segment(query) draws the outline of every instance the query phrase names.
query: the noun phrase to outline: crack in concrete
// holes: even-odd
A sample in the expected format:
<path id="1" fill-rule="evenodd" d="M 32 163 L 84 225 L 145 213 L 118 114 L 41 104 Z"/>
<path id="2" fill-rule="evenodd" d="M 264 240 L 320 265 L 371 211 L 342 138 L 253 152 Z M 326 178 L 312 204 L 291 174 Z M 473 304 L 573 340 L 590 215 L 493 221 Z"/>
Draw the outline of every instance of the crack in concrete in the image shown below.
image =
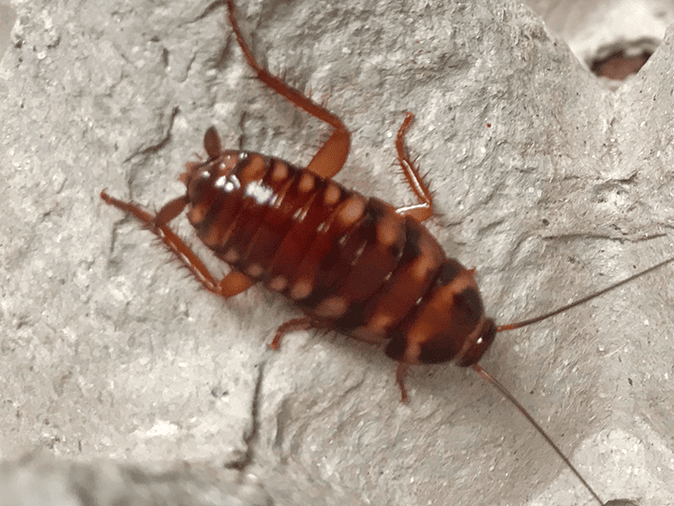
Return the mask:
<path id="1" fill-rule="evenodd" d="M 244 435 L 243 439 L 246 444 L 246 451 L 240 458 L 226 463 L 224 467 L 228 469 L 234 469 L 239 471 L 243 471 L 253 462 L 255 455 L 255 450 L 256 444 L 259 438 L 260 424 L 259 416 L 260 412 L 260 400 L 262 388 L 262 384 L 264 379 L 264 369 L 266 365 L 266 361 L 261 361 L 256 366 L 258 371 L 251 404 L 251 424 L 248 433 Z"/>

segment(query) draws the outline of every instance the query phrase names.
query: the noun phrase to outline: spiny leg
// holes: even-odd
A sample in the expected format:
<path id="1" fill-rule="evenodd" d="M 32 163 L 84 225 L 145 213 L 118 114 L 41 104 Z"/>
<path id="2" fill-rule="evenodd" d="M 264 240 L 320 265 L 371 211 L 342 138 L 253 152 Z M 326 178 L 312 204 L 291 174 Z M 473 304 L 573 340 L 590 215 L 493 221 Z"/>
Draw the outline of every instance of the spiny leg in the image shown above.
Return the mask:
<path id="1" fill-rule="evenodd" d="M 255 71 L 257 78 L 274 91 L 284 97 L 292 103 L 316 118 L 332 126 L 334 130 L 326 141 L 314 156 L 306 168 L 315 174 L 327 178 L 331 178 L 340 171 L 346 160 L 350 147 L 350 134 L 343 122 L 335 115 L 277 77 L 272 75 L 256 61 L 241 32 L 236 19 L 233 0 L 227 0 L 228 18 L 233 30 L 237 41 L 249 66 Z"/>
<path id="2" fill-rule="evenodd" d="M 428 187 L 408 153 L 404 144 L 404 138 L 414 118 L 412 113 L 406 111 L 404 120 L 398 131 L 396 138 L 396 146 L 398 161 L 405 177 L 411 189 L 417 198 L 419 203 L 415 205 L 401 207 L 397 209 L 398 213 L 404 216 L 409 216 L 421 223 L 433 215 L 433 202 L 432 195 Z"/>
<path id="3" fill-rule="evenodd" d="M 122 201 L 110 196 L 103 190 L 99 196 L 108 204 L 132 215 L 140 221 L 152 232 L 160 238 L 172 254 L 176 256 L 189 271 L 202 285 L 205 289 L 217 295 L 227 298 L 239 294 L 254 284 L 254 280 L 248 276 L 236 271 L 229 272 L 219 283 L 215 278 L 190 247 L 189 247 L 165 224 L 183 211 L 185 206 L 184 197 L 172 200 L 163 207 L 155 216 L 143 210 L 134 203 Z"/>

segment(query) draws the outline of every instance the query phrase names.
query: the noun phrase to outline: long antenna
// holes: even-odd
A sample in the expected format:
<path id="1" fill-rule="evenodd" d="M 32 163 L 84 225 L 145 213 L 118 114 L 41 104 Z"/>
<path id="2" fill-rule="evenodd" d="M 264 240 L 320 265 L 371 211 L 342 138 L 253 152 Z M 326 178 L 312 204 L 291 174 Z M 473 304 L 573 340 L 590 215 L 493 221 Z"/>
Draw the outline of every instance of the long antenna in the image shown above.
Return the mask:
<path id="1" fill-rule="evenodd" d="M 497 332 L 521 328 L 544 320 L 561 313 L 569 309 L 580 305 L 606 293 L 654 271 L 670 263 L 674 262 L 674 256 L 657 264 L 603 289 L 575 301 L 571 303 L 546 314 L 519 322 L 503 325 L 497 327 Z"/>
<path id="2" fill-rule="evenodd" d="M 604 503 L 593 489 L 565 455 L 524 407 L 503 385 L 477 363 L 471 366 L 482 378 L 494 386 L 523 414 L 566 464 L 582 483 L 590 493 L 598 502 L 602 506 L 604 506 Z"/>
<path id="3" fill-rule="evenodd" d="M 498 389 L 529 421 L 539 433 L 543 437 L 601 506 L 605 504 L 560 449 L 517 399 L 497 380 L 478 364 L 472 364 L 473 369 L 486 381 Z M 530 319 L 503 325 L 497 327 L 497 332 L 521 328 L 547 319 L 589 301 L 645 275 L 650 273 L 674 261 L 674 256 L 635 274 L 623 280 L 548 313 Z"/>

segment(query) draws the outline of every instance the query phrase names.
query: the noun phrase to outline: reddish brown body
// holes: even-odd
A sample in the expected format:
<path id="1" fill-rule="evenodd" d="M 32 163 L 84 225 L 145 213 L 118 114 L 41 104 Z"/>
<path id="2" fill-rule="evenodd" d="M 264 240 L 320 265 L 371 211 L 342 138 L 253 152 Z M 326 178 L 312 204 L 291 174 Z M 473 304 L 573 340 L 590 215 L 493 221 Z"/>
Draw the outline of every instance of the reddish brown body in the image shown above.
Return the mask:
<path id="1" fill-rule="evenodd" d="M 396 141 L 399 162 L 404 175 L 420 204 L 398 208 L 378 199 L 365 197 L 330 180 L 342 167 L 349 152 L 350 134 L 340 119 L 266 71 L 256 61 L 237 26 L 232 1 L 228 0 L 229 20 L 247 62 L 261 81 L 296 105 L 335 129 L 306 168 L 298 168 L 277 158 L 247 152 L 222 150 L 218 134 L 211 126 L 203 141 L 209 157 L 205 162 L 190 162 L 180 180 L 188 187 L 185 195 L 166 204 L 155 217 L 134 204 L 115 199 L 102 192 L 101 197 L 108 203 L 135 215 L 155 232 L 208 290 L 225 297 L 237 294 L 258 282 L 292 300 L 308 316 L 287 322 L 279 328 L 271 345 L 276 349 L 284 332 L 311 327 L 333 329 L 355 338 L 385 346 L 386 354 L 400 363 L 396 375 L 403 399 L 407 398 L 402 378 L 408 365 L 456 360 L 461 367 L 475 364 L 491 344 L 497 330 L 492 320 L 486 317 L 473 273 L 455 260 L 447 258 L 442 248 L 421 222 L 433 214 L 431 194 L 405 150 L 403 138 L 414 116 L 407 112 Z M 229 264 L 233 271 L 218 283 L 190 248 L 171 231 L 167 223 L 185 210 L 200 239 L 222 260 Z"/>
<path id="2" fill-rule="evenodd" d="M 287 297 L 306 313 L 314 327 L 329 328 L 357 338 L 376 343 L 386 343 L 386 353 L 394 359 L 408 363 L 434 363 L 458 359 L 461 365 L 470 365 L 478 360 L 495 335 L 493 321 L 484 318 L 482 304 L 472 273 L 455 261 L 446 257 L 441 247 L 426 229 L 413 218 L 400 213 L 392 206 L 376 198 L 367 198 L 336 183 L 277 159 L 254 153 L 224 151 L 205 164 L 193 166 L 187 176 L 189 203 L 188 218 L 201 240 L 236 271 Z"/>

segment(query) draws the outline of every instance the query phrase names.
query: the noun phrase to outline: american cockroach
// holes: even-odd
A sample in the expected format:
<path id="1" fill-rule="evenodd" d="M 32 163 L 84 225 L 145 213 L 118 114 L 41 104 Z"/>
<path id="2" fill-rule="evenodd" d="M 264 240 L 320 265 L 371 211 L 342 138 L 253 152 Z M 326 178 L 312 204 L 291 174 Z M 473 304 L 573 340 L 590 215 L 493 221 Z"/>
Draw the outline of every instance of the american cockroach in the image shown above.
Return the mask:
<path id="1" fill-rule="evenodd" d="M 304 169 L 276 158 L 250 152 L 223 149 L 216 128 L 208 128 L 203 139 L 208 159 L 188 163 L 179 180 L 186 185 L 186 193 L 163 206 L 156 215 L 146 212 L 135 203 L 122 201 L 101 192 L 104 202 L 136 217 L 158 237 L 208 291 L 228 299 L 257 283 L 288 298 L 306 314 L 279 326 L 269 347 L 278 349 L 282 336 L 290 331 L 310 328 L 334 330 L 354 338 L 385 346 L 385 353 L 397 362 L 396 379 L 403 401 L 408 400 L 403 377 L 409 365 L 455 361 L 461 367 L 470 367 L 499 390 L 523 413 L 575 474 L 598 503 L 605 504 L 533 418 L 509 392 L 477 363 L 500 331 L 518 328 L 552 317 L 673 261 L 667 260 L 614 285 L 544 315 L 524 321 L 498 326 L 484 314 L 483 303 L 472 270 L 449 258 L 422 222 L 433 215 L 433 197 L 403 143 L 414 116 L 407 112 L 395 140 L 399 166 L 418 203 L 400 208 L 373 197 L 366 197 L 331 180 L 344 166 L 350 147 L 350 134 L 341 119 L 259 65 L 238 28 L 232 0 L 226 0 L 229 21 L 246 62 L 261 82 L 299 108 L 332 127 L 332 133 Z M 187 208 L 187 217 L 201 240 L 222 260 L 231 266 L 231 272 L 218 282 L 195 253 L 167 225 Z"/>

